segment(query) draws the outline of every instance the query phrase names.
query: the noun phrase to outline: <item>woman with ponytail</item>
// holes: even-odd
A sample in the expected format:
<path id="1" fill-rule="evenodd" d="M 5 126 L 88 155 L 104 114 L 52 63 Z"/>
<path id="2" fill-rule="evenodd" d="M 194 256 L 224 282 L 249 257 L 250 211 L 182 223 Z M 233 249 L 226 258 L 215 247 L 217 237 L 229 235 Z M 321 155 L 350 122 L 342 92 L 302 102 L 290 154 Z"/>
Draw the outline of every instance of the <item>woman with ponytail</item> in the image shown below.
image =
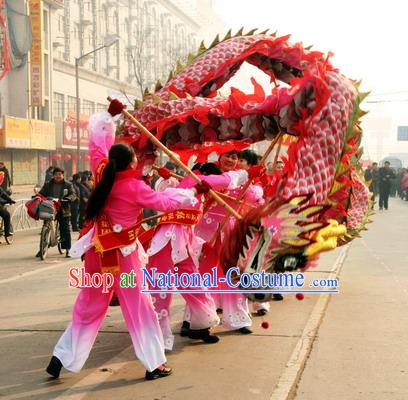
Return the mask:
<path id="1" fill-rule="evenodd" d="M 132 148 L 125 144 L 113 144 L 115 139 L 115 126 L 111 115 L 106 112 L 93 115 L 89 123 L 90 138 L 89 149 L 92 169 L 95 175 L 96 186 L 88 202 L 86 213 L 89 229 L 73 246 L 70 253 L 71 257 L 80 257 L 85 254 L 85 271 L 90 274 L 101 273 L 111 273 L 113 277 L 112 287 L 104 291 L 102 287 L 85 287 L 81 289 L 74 306 L 72 322 L 61 337 L 55 347 L 47 372 L 55 378 L 58 378 L 62 367 L 73 372 L 79 372 L 87 359 L 108 308 L 113 291 L 117 294 L 125 321 L 130 334 L 136 355 L 146 368 L 145 378 L 149 380 L 166 376 L 171 373 L 171 369 L 165 366 L 164 344 L 162 335 L 150 295 L 142 292 L 142 276 L 141 267 L 147 262 L 147 257 L 137 237 L 142 208 L 148 208 L 160 211 L 169 211 L 182 207 L 190 207 L 195 204 L 197 189 L 167 189 L 163 192 L 155 192 L 138 178 L 137 161 Z M 122 272 L 133 276 L 136 286 L 124 287 L 120 285 Z"/>

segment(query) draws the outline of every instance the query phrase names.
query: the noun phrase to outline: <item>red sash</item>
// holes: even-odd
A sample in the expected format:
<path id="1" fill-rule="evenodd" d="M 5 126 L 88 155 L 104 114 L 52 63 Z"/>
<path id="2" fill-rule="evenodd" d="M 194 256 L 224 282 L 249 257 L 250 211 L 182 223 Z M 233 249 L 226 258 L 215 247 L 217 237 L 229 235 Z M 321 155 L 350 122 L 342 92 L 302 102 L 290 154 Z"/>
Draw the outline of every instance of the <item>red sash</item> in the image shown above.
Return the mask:
<path id="1" fill-rule="evenodd" d="M 202 212 L 198 209 L 178 209 L 178 210 L 166 213 L 161 216 L 158 225 L 167 224 L 177 224 L 193 226 L 197 224 L 199 220 Z"/>
<path id="2" fill-rule="evenodd" d="M 101 181 L 103 173 L 104 170 L 109 161 L 107 158 L 103 158 L 99 163 L 95 170 L 94 177 L 95 186 Z"/>
<path id="3" fill-rule="evenodd" d="M 136 241 L 140 226 L 140 221 L 134 226 L 123 230 L 119 232 L 115 232 L 108 217 L 104 213 L 96 222 L 95 250 L 99 258 L 101 271 L 104 273 L 108 272 L 114 274 L 120 274 L 119 248 L 131 245 Z"/>

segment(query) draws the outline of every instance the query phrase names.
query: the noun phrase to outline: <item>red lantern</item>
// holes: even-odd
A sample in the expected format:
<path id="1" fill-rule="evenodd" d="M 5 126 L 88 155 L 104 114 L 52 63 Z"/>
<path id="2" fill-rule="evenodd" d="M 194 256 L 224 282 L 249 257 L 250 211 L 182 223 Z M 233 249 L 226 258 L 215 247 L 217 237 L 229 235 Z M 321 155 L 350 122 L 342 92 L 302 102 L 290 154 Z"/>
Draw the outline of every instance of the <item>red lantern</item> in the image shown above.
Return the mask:
<path id="1" fill-rule="evenodd" d="M 56 153 L 52 155 L 52 159 L 55 160 L 61 160 L 62 156 L 60 153 Z"/>
<path id="2" fill-rule="evenodd" d="M 64 157 L 64 161 L 68 161 L 72 159 L 72 158 L 71 154 L 65 154 Z"/>

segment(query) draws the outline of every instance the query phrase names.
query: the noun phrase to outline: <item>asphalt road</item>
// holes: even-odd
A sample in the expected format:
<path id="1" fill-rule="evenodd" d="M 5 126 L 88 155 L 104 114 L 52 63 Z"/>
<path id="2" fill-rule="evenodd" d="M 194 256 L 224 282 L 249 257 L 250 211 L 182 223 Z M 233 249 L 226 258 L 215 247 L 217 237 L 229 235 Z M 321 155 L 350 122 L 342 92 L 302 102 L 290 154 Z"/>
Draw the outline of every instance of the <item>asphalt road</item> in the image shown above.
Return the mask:
<path id="1" fill-rule="evenodd" d="M 144 368 L 136 359 L 119 308 L 110 308 L 89 359 L 79 375 L 63 371 L 59 381 L 49 380 L 44 370 L 52 353 L 53 347 L 70 320 L 72 308 L 77 290 L 68 288 L 68 267 L 79 266 L 79 261 L 62 258 L 54 247 L 44 262 L 35 259 L 39 238 L 38 231 L 17 232 L 13 245 L 0 244 L 0 397 L 7 399 L 186 399 L 279 399 L 296 398 L 304 400 L 335 399 L 408 399 L 408 360 L 407 311 L 408 255 L 407 250 L 408 202 L 391 199 L 390 210 L 376 214 L 369 231 L 351 245 L 324 255 L 318 267 L 307 273 L 307 278 L 340 277 L 340 294 L 308 294 L 299 302 L 292 293 L 281 302 L 273 302 L 271 312 L 264 319 L 270 322 L 270 329 L 261 329 L 261 317 L 253 317 L 254 334 L 245 336 L 217 328 L 222 340 L 213 346 L 194 342 L 177 336 L 174 351 L 168 354 L 168 362 L 175 370 L 171 377 L 151 382 L 144 381 Z M 174 332 L 178 331 L 182 315 L 183 299 L 176 297 L 173 304 Z"/>

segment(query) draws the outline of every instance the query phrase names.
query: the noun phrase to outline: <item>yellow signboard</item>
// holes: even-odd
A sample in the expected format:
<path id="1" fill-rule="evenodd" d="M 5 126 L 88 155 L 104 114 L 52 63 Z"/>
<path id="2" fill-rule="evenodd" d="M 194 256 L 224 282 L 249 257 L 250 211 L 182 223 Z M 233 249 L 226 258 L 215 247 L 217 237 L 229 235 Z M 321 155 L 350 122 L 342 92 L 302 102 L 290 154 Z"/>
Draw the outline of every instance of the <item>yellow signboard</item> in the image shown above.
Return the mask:
<path id="1" fill-rule="evenodd" d="M 31 149 L 56 150 L 56 143 L 55 124 L 51 122 L 38 120 L 30 120 L 31 144 Z"/>
<path id="2" fill-rule="evenodd" d="M 32 33 L 32 46 L 30 50 L 30 70 L 31 92 L 31 106 L 43 106 L 43 88 L 44 84 L 43 79 L 43 25 L 42 4 L 42 0 L 29 0 L 29 9 Z"/>
<path id="3" fill-rule="evenodd" d="M 31 139 L 29 121 L 25 119 L 16 118 L 7 116 L 4 116 L 4 128 L 1 137 L 1 146 L 7 148 L 22 148 L 29 149 L 31 145 Z"/>

